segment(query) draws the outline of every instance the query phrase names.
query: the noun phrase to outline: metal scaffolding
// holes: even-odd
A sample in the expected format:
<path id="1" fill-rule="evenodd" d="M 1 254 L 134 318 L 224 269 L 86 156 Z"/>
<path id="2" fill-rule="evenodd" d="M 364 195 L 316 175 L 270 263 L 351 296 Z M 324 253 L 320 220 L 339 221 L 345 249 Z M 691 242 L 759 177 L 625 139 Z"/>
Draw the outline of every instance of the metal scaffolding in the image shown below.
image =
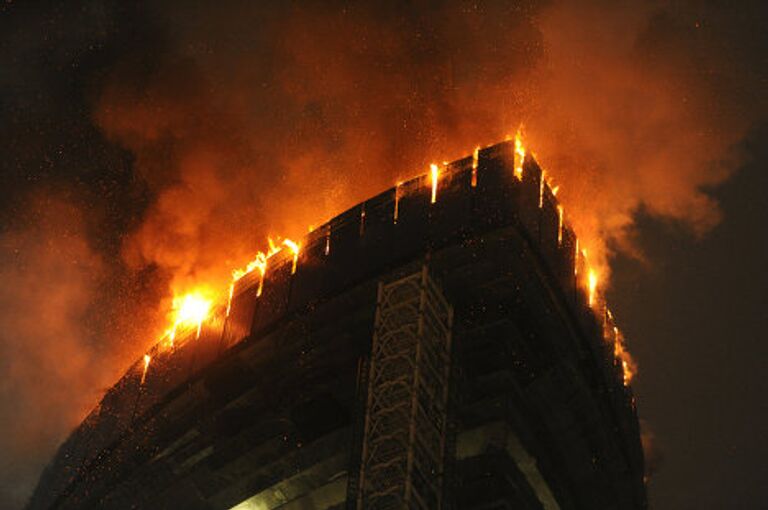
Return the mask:
<path id="1" fill-rule="evenodd" d="M 356 508 L 373 510 L 406 509 L 437 509 L 442 507 L 444 466 L 446 445 L 448 392 L 450 368 L 452 309 L 429 275 L 426 265 L 421 271 L 387 284 L 380 282 L 370 364 L 368 392 Z"/>

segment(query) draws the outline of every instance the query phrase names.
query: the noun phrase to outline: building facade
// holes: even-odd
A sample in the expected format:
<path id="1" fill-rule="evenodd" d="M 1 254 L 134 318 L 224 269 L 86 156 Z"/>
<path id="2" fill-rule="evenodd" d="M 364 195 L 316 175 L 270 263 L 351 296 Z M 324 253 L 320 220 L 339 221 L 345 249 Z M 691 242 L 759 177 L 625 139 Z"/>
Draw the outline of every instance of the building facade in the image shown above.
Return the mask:
<path id="1" fill-rule="evenodd" d="M 100 404 L 63 445 L 41 478 L 29 509 L 103 508 L 266 509 L 642 509 L 647 508 L 638 420 L 630 387 L 625 383 L 610 314 L 589 290 L 586 267 L 575 237 L 533 157 L 515 162 L 514 142 L 504 142 L 442 167 L 437 179 L 429 175 L 415 178 L 353 207 L 308 235 L 296 260 L 281 252 L 270 260 L 265 276 L 253 272 L 237 281 L 230 304 L 204 324 L 198 338 L 179 339 L 176 349 L 155 351 L 146 375 L 140 360 L 105 396 Z"/>

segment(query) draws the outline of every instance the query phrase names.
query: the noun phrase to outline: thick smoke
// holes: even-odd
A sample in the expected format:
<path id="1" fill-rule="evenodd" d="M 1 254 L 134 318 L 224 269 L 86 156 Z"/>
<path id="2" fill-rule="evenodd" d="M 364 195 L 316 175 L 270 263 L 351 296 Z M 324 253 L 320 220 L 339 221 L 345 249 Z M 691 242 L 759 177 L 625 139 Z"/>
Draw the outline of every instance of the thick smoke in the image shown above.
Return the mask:
<path id="1" fill-rule="evenodd" d="M 224 12 L 200 8 L 173 10 L 174 38 L 151 66 L 126 64 L 112 75 L 99 102 L 96 118 L 107 134 L 136 153 L 136 167 L 158 196 L 125 244 L 125 258 L 135 266 L 156 265 L 169 271 L 175 291 L 202 282 L 223 282 L 231 268 L 244 262 L 269 234 L 301 235 L 307 225 L 320 222 L 402 178 L 423 172 L 429 163 L 467 155 L 475 145 L 497 142 L 523 122 L 530 146 L 560 187 L 565 208 L 595 263 L 607 271 L 607 259 L 616 247 L 632 251 L 632 215 L 640 209 L 685 224 L 702 233 L 718 221 L 718 207 L 704 191 L 725 179 L 733 167 L 731 149 L 747 127 L 727 112 L 727 96 L 715 101 L 720 85 L 710 71 L 719 58 L 697 46 L 697 18 L 686 12 L 671 12 L 649 4 L 635 5 L 594 2 L 539 6 L 504 2 L 481 7 L 458 3 L 392 8 L 359 5 L 336 6 L 245 7 Z"/>

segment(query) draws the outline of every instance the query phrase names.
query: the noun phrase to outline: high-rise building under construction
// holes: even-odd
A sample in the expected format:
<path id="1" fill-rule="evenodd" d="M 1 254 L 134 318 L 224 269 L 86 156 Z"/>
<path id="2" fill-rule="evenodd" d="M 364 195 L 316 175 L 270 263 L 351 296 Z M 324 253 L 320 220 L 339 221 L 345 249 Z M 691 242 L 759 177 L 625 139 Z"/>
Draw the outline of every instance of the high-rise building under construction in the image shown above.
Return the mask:
<path id="1" fill-rule="evenodd" d="M 589 288 L 594 287 L 574 235 L 533 157 L 516 159 L 514 141 L 486 148 L 362 202 L 309 234 L 296 257 L 286 251 L 271 257 L 263 275 L 255 271 L 236 281 L 229 304 L 185 339 L 180 333 L 175 349 L 155 349 L 148 368 L 139 360 L 68 439 L 44 473 L 30 503 L 30 509 L 373 509 L 646 509 L 642 451 L 634 401 L 622 369 L 620 340 L 609 313 Z"/>

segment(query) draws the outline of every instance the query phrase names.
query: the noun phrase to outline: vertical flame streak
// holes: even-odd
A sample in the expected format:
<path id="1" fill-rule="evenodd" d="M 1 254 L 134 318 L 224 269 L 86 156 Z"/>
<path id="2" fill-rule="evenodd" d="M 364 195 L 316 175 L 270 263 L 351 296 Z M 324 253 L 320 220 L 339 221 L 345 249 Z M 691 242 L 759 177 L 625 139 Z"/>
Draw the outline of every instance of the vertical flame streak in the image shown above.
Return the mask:
<path id="1" fill-rule="evenodd" d="M 471 183 L 471 187 L 477 187 L 477 177 L 479 158 L 479 147 L 476 147 L 472 154 L 472 164 Z"/>
<path id="2" fill-rule="evenodd" d="M 228 298 L 225 317 L 229 317 L 231 309 L 232 302 L 235 282 L 233 281 L 232 281 L 229 286 L 228 294 Z"/>
<path id="3" fill-rule="evenodd" d="M 146 378 L 147 372 L 151 361 L 151 357 L 149 354 L 145 354 L 143 360 L 143 370 L 140 385 L 144 385 Z"/>
<path id="4" fill-rule="evenodd" d="M 283 243 L 293 254 L 292 270 L 291 274 L 295 274 L 297 267 L 297 263 L 298 257 L 300 250 L 300 245 L 293 241 L 288 239 L 284 239 Z M 364 211 L 363 213 L 363 219 L 364 217 Z"/>
<path id="5" fill-rule="evenodd" d="M 576 238 L 575 243 L 574 265 L 574 275 L 578 277 L 579 252 L 580 254 L 579 245 L 579 240 L 580 239 Z"/>
<path id="6" fill-rule="evenodd" d="M 545 172 L 542 170 L 541 172 L 539 188 L 539 195 L 538 206 L 540 209 L 543 207 L 543 203 L 544 189 L 546 183 Z"/>
<path id="7" fill-rule="evenodd" d="M 259 285 L 258 286 L 256 295 L 259 297 L 262 295 L 263 290 L 264 278 L 264 274 L 262 274 L 259 281 Z"/>
<path id="8" fill-rule="evenodd" d="M 562 206 L 558 204 L 557 208 L 558 212 L 558 244 L 559 246 L 562 242 L 562 238 L 564 218 L 564 210 Z"/>
<path id="9" fill-rule="evenodd" d="M 524 147 L 522 142 L 522 138 L 521 129 L 519 129 L 515 137 L 514 144 L 515 144 L 514 165 L 514 175 L 519 179 L 517 180 L 522 180 L 523 174 L 523 166 L 525 159 L 526 151 Z"/>
<path id="10" fill-rule="evenodd" d="M 401 183 L 396 183 L 395 188 L 395 198 L 393 216 L 393 224 L 397 224 L 399 213 L 400 188 Z"/>
<path id="11" fill-rule="evenodd" d="M 435 164 L 430 164 L 431 184 L 431 202 L 432 204 L 436 203 L 437 197 L 437 191 L 439 175 L 439 167 Z"/>
<path id="12" fill-rule="evenodd" d="M 597 281 L 597 276 L 594 270 L 590 269 L 588 273 L 588 298 L 589 306 L 591 307 L 595 304 L 596 296 L 597 285 L 598 279 Z"/>

